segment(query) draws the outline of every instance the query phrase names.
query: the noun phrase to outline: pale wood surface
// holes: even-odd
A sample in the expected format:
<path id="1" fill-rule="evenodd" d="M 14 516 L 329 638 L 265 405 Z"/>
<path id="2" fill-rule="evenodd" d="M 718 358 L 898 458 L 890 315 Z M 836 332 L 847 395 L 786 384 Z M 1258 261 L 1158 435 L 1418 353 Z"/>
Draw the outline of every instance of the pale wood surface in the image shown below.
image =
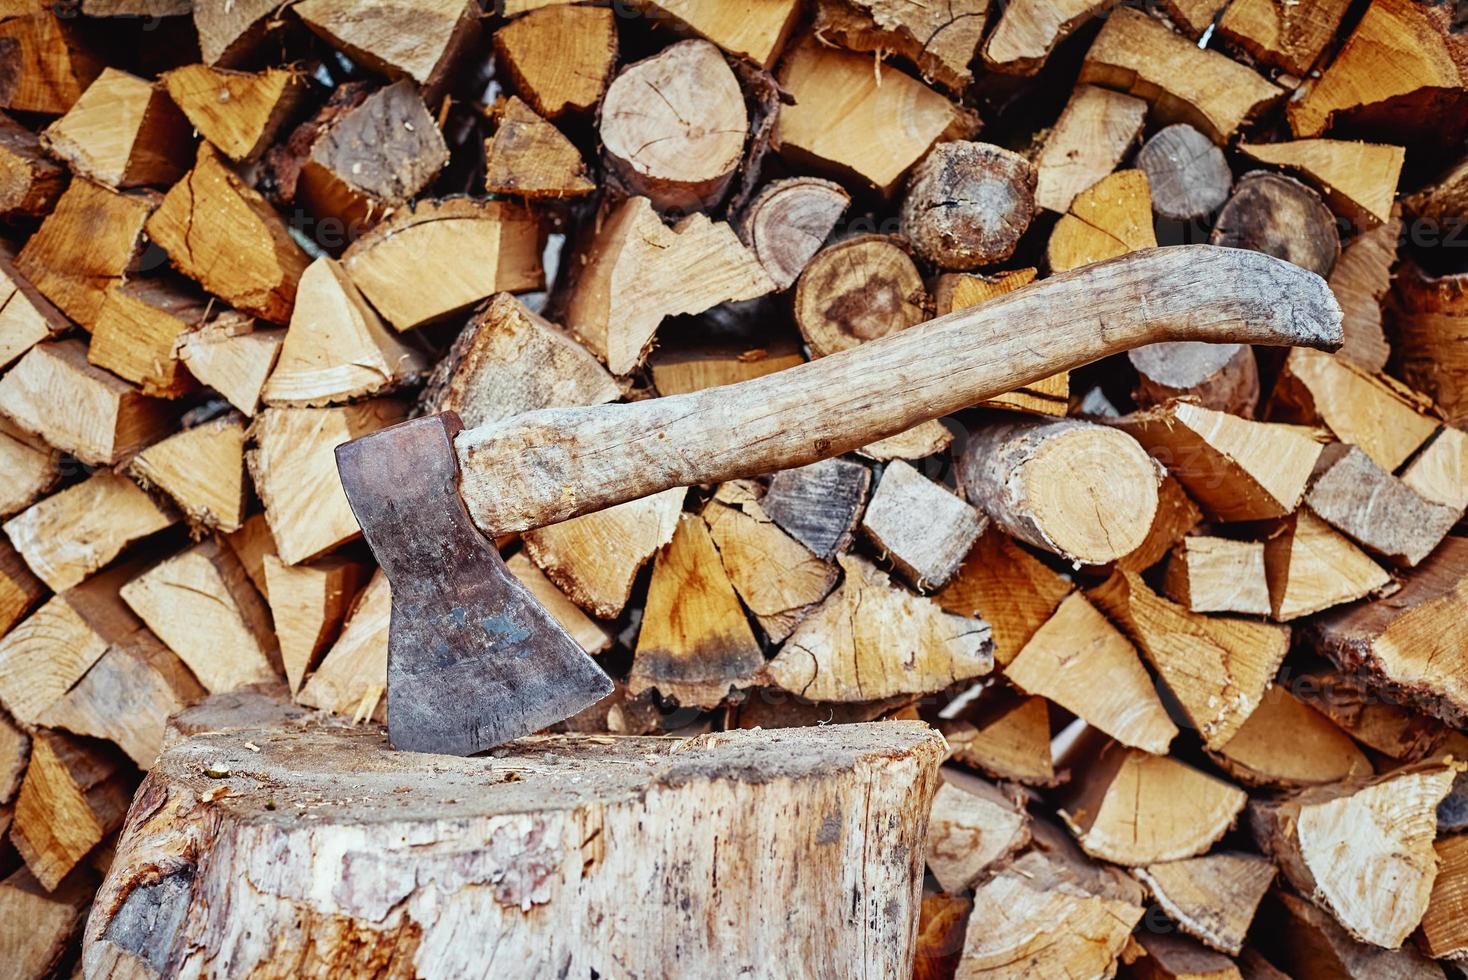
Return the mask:
<path id="1" fill-rule="evenodd" d="M 1329 275 L 1340 254 L 1340 235 L 1334 215 L 1314 190 L 1292 177 L 1256 169 L 1244 174 L 1236 183 L 1228 202 L 1217 216 L 1209 240 L 1212 244 L 1252 249 L 1276 255 L 1322 276 Z"/>
<path id="2" fill-rule="evenodd" d="M 1067 211 L 1053 229 L 1046 250 L 1046 260 L 1052 272 L 1064 272 L 1134 251 L 1156 247 L 1157 243 L 1153 227 L 1151 198 L 1146 173 L 1137 169 L 1128 169 L 1109 174 L 1074 196 Z"/>
<path id="3" fill-rule="evenodd" d="M 895 333 L 923 322 L 927 317 L 927 290 L 905 239 L 881 235 L 860 235 L 829 245 L 812 256 L 797 280 L 793 301 L 795 321 L 813 357 L 821 357 Z"/>
<path id="4" fill-rule="evenodd" d="M 1291 788 L 1337 782 L 1371 775 L 1371 764 L 1365 755 L 1345 733 L 1328 719 L 1299 700 L 1284 685 L 1277 685 L 1265 693 L 1258 707 L 1226 743 L 1210 753 L 1211 757 L 1235 779 L 1248 785 Z"/>
<path id="5" fill-rule="evenodd" d="M 170 497 L 191 523 L 229 533 L 240 529 L 245 519 L 246 491 L 244 457 L 246 430 L 244 420 L 237 416 L 227 416 L 181 431 L 151 446 L 131 461 L 127 472 L 145 486 L 159 489 Z"/>
<path id="6" fill-rule="evenodd" d="M 1365 231 L 1376 227 L 1390 219 L 1405 155 L 1404 147 L 1333 139 L 1309 139 L 1289 142 L 1262 144 L 1241 144 L 1240 149 L 1245 155 L 1264 163 L 1282 167 L 1301 174 L 1322 192 L 1335 210 Z"/>
<path id="7" fill-rule="evenodd" d="M 1231 188 L 1233 177 L 1222 151 L 1197 129 L 1185 123 L 1176 123 L 1159 130 L 1147 140 L 1137 155 L 1136 166 L 1146 174 L 1154 210 L 1162 217 L 1184 221 L 1206 219 L 1225 203 Z"/>
<path id="8" fill-rule="evenodd" d="M 457 58 L 466 53 L 478 38 L 479 8 L 465 0 L 434 0 L 368 11 L 344 0 L 306 0 L 294 9 L 305 24 L 356 62 L 394 79 L 407 76 L 421 86 L 430 105 L 436 103 L 448 84 L 450 70 Z"/>
<path id="9" fill-rule="evenodd" d="M 997 864 L 1029 842 L 1028 816 L 1017 796 L 981 779 L 952 768 L 945 768 L 930 811 L 925 853 L 926 864 L 946 892 L 959 893 L 972 886 L 985 870 Z"/>
<path id="10" fill-rule="evenodd" d="M 1153 897 L 1183 931 L 1223 953 L 1239 955 L 1256 910 L 1277 875 L 1276 867 L 1267 859 L 1247 852 L 1220 851 L 1204 856 L 1154 864 L 1136 869 L 1134 873 L 1147 887 Z"/>
<path id="11" fill-rule="evenodd" d="M 1074 198 L 1113 171 L 1141 133 L 1147 110 L 1146 102 L 1128 95 L 1089 85 L 1081 85 L 1076 88 L 1046 140 L 1036 164 L 1035 203 L 1041 207 L 1062 214 L 1068 210 Z"/>
<path id="12" fill-rule="evenodd" d="M 1193 246 L 1142 252 L 1052 279 L 910 330 L 740 385 L 624 405 L 539 411 L 506 423 L 463 431 L 455 440 L 462 476 L 461 492 L 476 523 L 489 533 L 522 530 L 673 486 L 734 479 L 834 456 L 1034 380 L 1143 343 L 1178 339 L 1300 343 L 1323 346 L 1339 343 L 1339 312 L 1323 281 L 1278 260 L 1252 253 Z M 1286 291 L 1295 298 L 1288 317 L 1276 299 Z"/>
<path id="13" fill-rule="evenodd" d="M 1282 0 L 1241 0 L 1229 4 L 1218 24 L 1220 37 L 1242 48 L 1257 61 L 1276 66 L 1295 76 L 1304 77 L 1333 38 L 1349 6 L 1348 0 L 1321 0 L 1315 3 L 1297 4 Z"/>
<path id="14" fill-rule="evenodd" d="M 325 648 L 334 640 L 354 599 L 369 577 L 370 565 L 346 557 L 332 556 L 314 562 L 287 566 L 274 555 L 265 555 L 263 561 L 271 619 L 286 677 L 293 693 L 299 691 L 305 676 L 313 670 Z"/>
<path id="15" fill-rule="evenodd" d="M 998 71 L 1024 75 L 1035 74 L 1043 65 L 1049 54 L 1059 42 L 1093 17 L 1109 9 L 1115 0 L 1014 0 L 1004 7 L 998 23 L 984 45 L 983 56 L 986 66 Z"/>
<path id="16" fill-rule="evenodd" d="M 863 514 L 861 528 L 881 554 L 886 557 L 907 581 L 923 592 L 931 592 L 944 586 L 956 572 L 987 523 L 983 515 L 947 488 L 928 479 L 910 465 L 899 460 L 888 464 Z"/>
<path id="17" fill-rule="evenodd" d="M 15 268 L 12 255 L 7 250 L 0 257 L 0 368 L 7 367 L 36 344 L 66 332 L 71 326 L 70 321 L 24 277 Z"/>
<path id="18" fill-rule="evenodd" d="M 275 329 L 256 329 L 252 319 L 234 314 L 226 314 L 182 338 L 180 356 L 191 374 L 226 398 L 233 406 L 248 416 L 253 416 L 259 407 L 261 394 L 278 357 L 286 331 Z"/>
<path id="19" fill-rule="evenodd" d="M 1140 405 L 1161 404 L 1173 399 L 1182 398 L 1208 408 L 1253 419 L 1260 392 L 1258 367 L 1252 347 L 1242 344 L 1207 344 L 1191 342 L 1174 342 L 1145 346 L 1129 352 L 1128 358 L 1138 374 L 1138 386 L 1135 396 Z"/>
<path id="20" fill-rule="evenodd" d="M 1265 540 L 1265 569 L 1269 587 L 1270 614 L 1277 620 L 1288 621 L 1357 599 L 1386 588 L 1393 581 L 1389 574 L 1343 536 L 1332 529 L 1307 508 L 1302 508 Z"/>
<path id="21" fill-rule="evenodd" d="M 249 161 L 259 156 L 281 131 L 304 100 L 306 86 L 304 77 L 290 68 L 269 68 L 257 73 L 240 72 L 197 64 L 176 68 L 163 74 L 161 80 L 171 98 L 199 134 L 232 160 Z"/>
<path id="22" fill-rule="evenodd" d="M 109 287 L 98 315 L 88 349 L 88 361 L 138 386 L 144 394 L 155 397 L 178 398 L 192 393 L 198 386 L 180 360 L 179 344 L 189 331 L 203 323 L 207 306 L 197 294 L 170 280 L 138 278 Z"/>
<path id="23" fill-rule="evenodd" d="M 798 0 L 753 0 L 733 8 L 718 4 L 703 3 L 698 0 L 634 0 L 634 4 L 661 15 L 673 18 L 678 24 L 716 44 L 733 55 L 744 57 L 766 68 L 770 68 L 799 17 L 801 6 Z"/>
<path id="24" fill-rule="evenodd" d="M 581 114 L 596 106 L 608 83 L 617 52 L 617 38 L 614 12 L 608 9 L 556 4 L 527 13 L 494 31 L 494 50 L 514 81 L 516 90 L 540 115 L 553 119 L 567 113 Z"/>
<path id="25" fill-rule="evenodd" d="M 1266 551 L 1264 542 L 1235 540 L 1204 535 L 1185 537 L 1170 555 L 1163 577 L 1163 591 L 1172 599 L 1196 613 L 1227 612 L 1267 616 L 1271 610 L 1269 589 L 1266 577 Z"/>
<path id="26" fill-rule="evenodd" d="M 1359 448 L 1338 444 L 1332 448 L 1332 456 L 1322 462 L 1322 471 L 1316 478 L 1304 500 L 1316 515 L 1386 561 L 1411 568 L 1426 560 L 1462 516 L 1462 508 L 1437 503 L 1422 497 L 1404 482 L 1376 464 Z"/>
<path id="27" fill-rule="evenodd" d="M 992 626 L 996 662 L 1003 666 L 1009 664 L 1040 627 L 1048 620 L 1072 589 L 1072 584 L 1053 571 L 1005 534 L 990 525 L 967 556 L 957 574 L 935 597 L 940 606 L 951 613 L 981 618 Z"/>
<path id="28" fill-rule="evenodd" d="M 125 187 L 170 184 L 188 170 L 192 154 L 191 126 L 161 86 L 140 77 L 110 67 L 103 70 L 64 115 L 42 131 L 42 142 L 52 154 L 68 163 L 73 171 L 113 187 Z"/>
<path id="29" fill-rule="evenodd" d="M 851 50 L 883 54 L 894 53 L 914 63 L 927 81 L 959 93 L 974 79 L 971 66 L 990 21 L 990 4 L 985 0 L 956 0 L 939 5 L 919 5 L 896 0 L 822 0 L 817 6 L 812 32 Z"/>
<path id="30" fill-rule="evenodd" d="M 508 194 L 531 199 L 580 197 L 593 193 L 596 187 L 579 149 L 550 122 L 540 116 L 518 97 L 512 95 L 499 110 L 494 135 L 485 141 L 485 190 L 492 194 Z"/>

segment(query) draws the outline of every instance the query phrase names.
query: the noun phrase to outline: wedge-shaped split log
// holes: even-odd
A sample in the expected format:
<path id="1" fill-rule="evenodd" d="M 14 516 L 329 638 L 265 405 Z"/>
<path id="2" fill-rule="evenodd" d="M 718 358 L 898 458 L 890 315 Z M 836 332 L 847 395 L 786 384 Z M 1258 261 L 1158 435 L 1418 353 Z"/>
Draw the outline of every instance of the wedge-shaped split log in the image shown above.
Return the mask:
<path id="1" fill-rule="evenodd" d="M 766 669 L 771 682 L 790 692 L 819 701 L 866 701 L 895 695 L 938 691 L 956 682 L 986 675 L 993 667 L 992 644 L 987 623 L 946 613 L 936 604 L 893 584 L 887 575 L 860 557 L 845 555 L 838 559 L 846 577 L 840 587 L 792 633 Z"/>
<path id="2" fill-rule="evenodd" d="M 971 887 L 984 872 L 1029 843 L 1029 817 L 1019 796 L 976 777 L 951 768 L 945 768 L 930 813 L 925 858 L 927 865 L 947 893 L 959 893 Z"/>
<path id="3" fill-rule="evenodd" d="M 1210 757 L 1233 778 L 1246 785 L 1296 788 L 1364 777 L 1371 773 L 1371 763 L 1351 738 L 1332 721 L 1296 697 L 1284 683 L 1268 689 L 1259 705 L 1233 736 L 1223 746 L 1208 750 Z"/>
<path id="4" fill-rule="evenodd" d="M 486 971 L 500 977 L 531 977 L 554 971 L 713 974 L 808 967 L 808 936 L 788 927 L 788 902 L 811 911 L 831 940 L 823 955 L 841 975 L 900 976 L 911 972 L 928 804 L 936 787 L 942 742 L 927 727 L 910 722 L 719 733 L 692 739 L 544 736 L 512 743 L 495 758 L 435 761 L 429 773 L 422 756 L 388 751 L 381 729 L 274 727 L 213 732 L 196 735 L 168 749 L 143 786 L 89 926 L 83 955 L 89 971 L 124 964 L 140 976 L 173 975 L 207 959 L 234 972 L 296 969 L 302 962 L 351 969 L 390 958 L 425 978 Z M 727 922 L 704 943 L 688 945 L 659 925 L 677 921 Z M 501 937 L 490 946 L 458 941 L 467 922 L 475 933 Z M 341 798 L 345 786 L 353 800 L 322 809 L 316 801 Z M 763 778 L 773 761 L 783 778 Z"/>
<path id="5" fill-rule="evenodd" d="M 257 158 L 276 137 L 305 100 L 307 85 L 304 75 L 289 68 L 270 68 L 258 73 L 242 72 L 196 64 L 174 69 L 163 74 L 161 80 L 171 98 L 199 134 L 232 160 L 243 162 Z"/>
<path id="6" fill-rule="evenodd" d="M 1277 620 L 1289 621 L 1386 590 L 1392 581 L 1390 574 L 1307 508 L 1303 508 L 1273 531 L 1264 543 L 1265 574 L 1268 582 L 1270 614 Z"/>
<path id="7" fill-rule="evenodd" d="M 1278 863 L 1289 882 L 1324 908 L 1357 940 L 1390 949 L 1398 947 L 1417 928 L 1427 910 L 1437 870 L 1437 857 L 1432 845 L 1437 832 L 1436 807 L 1451 788 L 1457 769 L 1452 765 L 1425 763 L 1387 773 L 1371 783 L 1345 783 L 1310 789 L 1280 800 L 1256 800 L 1251 806 L 1250 823 L 1257 845 Z"/>
<path id="8" fill-rule="evenodd" d="M 1088 592 L 1090 598 L 1133 637 L 1209 748 L 1227 743 L 1257 708 L 1289 648 L 1289 629 L 1250 620 L 1200 615 L 1154 593 L 1136 573 L 1116 572 L 1104 583 Z"/>
<path id="9" fill-rule="evenodd" d="M 991 689 L 964 720 L 946 725 L 943 731 L 953 751 L 954 760 L 995 777 L 1031 785 L 1049 786 L 1057 783 L 1057 774 L 1053 764 L 1048 701 L 1041 696 L 1021 697 L 1006 689 Z"/>
<path id="10" fill-rule="evenodd" d="M 1163 910 L 1189 935 L 1224 953 L 1235 956 L 1239 955 L 1257 909 L 1275 879 L 1278 870 L 1269 859 L 1245 852 L 1222 851 L 1198 857 L 1153 864 L 1138 868 L 1134 872 Z"/>
<path id="11" fill-rule="evenodd" d="M 243 419 L 232 414 L 181 431 L 151 446 L 131 461 L 127 472 L 145 486 L 160 490 L 173 500 L 192 525 L 230 533 L 241 529 L 245 519 L 246 488 L 244 454 L 246 427 Z"/>
<path id="12" fill-rule="evenodd" d="M 990 526 L 981 536 L 953 578 L 934 598 L 949 613 L 980 618 L 989 623 L 993 632 L 996 662 L 1001 666 L 1008 665 L 1042 625 L 1047 622 L 1073 588 L 1071 584 L 1008 536 Z"/>
<path id="13" fill-rule="evenodd" d="M 1444 504 L 1423 497 L 1408 484 L 1380 466 L 1358 447 L 1335 443 L 1321 459 L 1318 474 L 1305 499 L 1310 509 L 1327 523 L 1354 539 L 1369 551 L 1398 566 L 1416 567 L 1431 555 L 1463 515 L 1463 507 Z"/>

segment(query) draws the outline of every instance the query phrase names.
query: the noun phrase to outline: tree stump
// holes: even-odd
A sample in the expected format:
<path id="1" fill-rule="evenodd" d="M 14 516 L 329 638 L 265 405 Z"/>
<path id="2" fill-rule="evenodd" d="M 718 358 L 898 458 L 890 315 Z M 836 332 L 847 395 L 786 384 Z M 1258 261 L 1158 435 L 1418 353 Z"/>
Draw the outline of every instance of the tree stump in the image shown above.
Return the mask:
<path id="1" fill-rule="evenodd" d="M 342 974 L 434 977 L 629 976 L 724 976 L 800 972 L 818 954 L 833 976 L 906 976 L 912 971 L 929 800 L 936 789 L 943 741 L 922 723 L 900 722 L 719 733 L 688 739 L 569 735 L 525 738 L 478 759 L 390 752 L 381 726 L 350 728 L 242 717 L 248 727 L 231 729 L 229 711 L 165 751 L 140 791 L 88 926 L 84 954 L 87 974 L 281 976 Z"/>

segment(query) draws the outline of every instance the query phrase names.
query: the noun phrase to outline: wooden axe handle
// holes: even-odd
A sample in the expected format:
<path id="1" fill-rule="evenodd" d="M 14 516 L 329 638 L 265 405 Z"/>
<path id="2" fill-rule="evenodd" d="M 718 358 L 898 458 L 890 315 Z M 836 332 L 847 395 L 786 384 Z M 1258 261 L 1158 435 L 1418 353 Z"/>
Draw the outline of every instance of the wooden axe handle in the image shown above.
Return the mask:
<path id="1" fill-rule="evenodd" d="M 833 457 L 1056 373 L 1143 345 L 1181 340 L 1338 348 L 1342 340 L 1340 310 L 1324 280 L 1309 271 L 1263 253 L 1202 245 L 1144 250 L 1067 273 L 870 343 L 763 377 L 691 393 L 623 404 L 541 410 L 461 432 L 456 439 L 463 498 L 476 524 L 489 535 L 532 529 L 667 489 L 747 477 Z"/>

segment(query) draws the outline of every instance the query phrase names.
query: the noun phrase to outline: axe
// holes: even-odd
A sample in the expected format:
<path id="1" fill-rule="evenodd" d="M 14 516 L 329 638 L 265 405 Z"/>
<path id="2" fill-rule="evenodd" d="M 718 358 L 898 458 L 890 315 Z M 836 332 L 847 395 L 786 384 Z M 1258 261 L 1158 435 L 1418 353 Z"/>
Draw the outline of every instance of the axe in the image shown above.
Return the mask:
<path id="1" fill-rule="evenodd" d="M 1166 341 L 1234 342 L 1336 349 L 1342 341 L 1340 308 L 1320 276 L 1263 253 L 1202 245 L 1145 250 L 1076 270 L 870 343 L 752 380 L 686 394 L 622 404 L 545 409 L 464 431 L 450 412 L 401 423 L 336 448 L 337 463 L 346 496 L 393 590 L 386 699 L 390 741 L 399 749 L 463 755 L 474 753 L 563 720 L 612 692 L 611 681 L 507 570 L 493 542 L 498 534 L 530 530 L 671 488 L 749 477 L 838 455 L 1067 369 L 1147 344 Z"/>

